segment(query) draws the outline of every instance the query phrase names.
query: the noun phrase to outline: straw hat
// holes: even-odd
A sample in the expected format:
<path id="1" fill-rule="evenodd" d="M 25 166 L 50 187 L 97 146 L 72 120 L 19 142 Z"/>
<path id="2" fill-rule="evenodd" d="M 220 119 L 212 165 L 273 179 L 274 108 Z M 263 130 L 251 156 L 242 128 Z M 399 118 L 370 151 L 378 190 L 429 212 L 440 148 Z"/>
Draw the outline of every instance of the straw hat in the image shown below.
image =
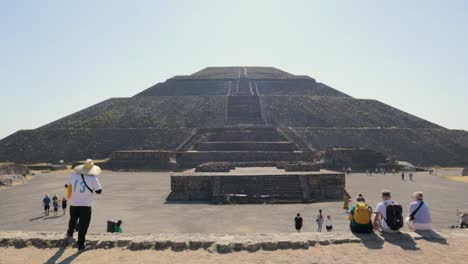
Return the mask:
<path id="1" fill-rule="evenodd" d="M 79 165 L 74 168 L 75 171 L 80 174 L 87 175 L 91 175 L 96 176 L 100 174 L 101 172 L 101 168 L 95 165 L 94 166 L 94 161 L 91 159 L 87 159 L 83 165 Z"/>

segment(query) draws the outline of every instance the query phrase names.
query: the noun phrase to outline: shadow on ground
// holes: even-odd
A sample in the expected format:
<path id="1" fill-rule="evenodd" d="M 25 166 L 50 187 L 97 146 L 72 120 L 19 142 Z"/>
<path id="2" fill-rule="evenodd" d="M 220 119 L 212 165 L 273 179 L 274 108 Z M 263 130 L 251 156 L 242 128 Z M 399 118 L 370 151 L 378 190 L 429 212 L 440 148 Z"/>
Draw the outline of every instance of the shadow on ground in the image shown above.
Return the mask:
<path id="1" fill-rule="evenodd" d="M 416 245 L 416 243 L 412 237 L 408 234 L 404 233 L 389 233 L 381 232 L 381 236 L 383 237 L 385 241 L 396 246 L 400 247 L 404 250 L 420 250 Z"/>
<path id="2" fill-rule="evenodd" d="M 379 236 L 373 232 L 368 234 L 354 233 L 352 234 L 354 235 L 361 240 L 362 244 L 369 249 L 381 249 L 383 248 L 384 240 Z"/>
<path id="3" fill-rule="evenodd" d="M 417 240 L 425 240 L 430 242 L 437 243 L 441 244 L 448 245 L 447 239 L 443 237 L 443 236 L 436 232 L 432 230 L 420 230 L 414 232 L 421 236 L 419 237 L 414 238 Z"/>

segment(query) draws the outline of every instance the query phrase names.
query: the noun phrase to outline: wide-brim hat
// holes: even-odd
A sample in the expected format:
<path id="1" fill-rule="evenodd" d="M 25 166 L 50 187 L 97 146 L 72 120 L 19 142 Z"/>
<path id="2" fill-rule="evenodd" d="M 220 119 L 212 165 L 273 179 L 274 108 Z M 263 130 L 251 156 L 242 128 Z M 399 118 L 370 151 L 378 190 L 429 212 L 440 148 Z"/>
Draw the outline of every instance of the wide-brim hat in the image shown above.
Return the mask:
<path id="1" fill-rule="evenodd" d="M 100 174 L 101 172 L 101 168 L 95 165 L 94 166 L 94 161 L 91 159 L 87 159 L 83 165 L 79 165 L 74 168 L 75 171 L 80 174 L 87 175 L 91 175 L 96 176 Z"/>

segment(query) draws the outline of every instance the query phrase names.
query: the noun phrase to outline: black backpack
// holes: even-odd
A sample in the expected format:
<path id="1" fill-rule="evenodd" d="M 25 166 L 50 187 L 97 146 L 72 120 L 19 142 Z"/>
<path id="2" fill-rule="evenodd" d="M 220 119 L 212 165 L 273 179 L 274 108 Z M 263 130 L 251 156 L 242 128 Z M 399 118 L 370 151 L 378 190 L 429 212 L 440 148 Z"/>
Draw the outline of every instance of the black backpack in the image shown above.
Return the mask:
<path id="1" fill-rule="evenodd" d="M 403 211 L 402 206 L 398 204 L 393 203 L 391 204 L 386 204 L 386 219 L 384 219 L 391 230 L 398 230 L 403 227 Z"/>

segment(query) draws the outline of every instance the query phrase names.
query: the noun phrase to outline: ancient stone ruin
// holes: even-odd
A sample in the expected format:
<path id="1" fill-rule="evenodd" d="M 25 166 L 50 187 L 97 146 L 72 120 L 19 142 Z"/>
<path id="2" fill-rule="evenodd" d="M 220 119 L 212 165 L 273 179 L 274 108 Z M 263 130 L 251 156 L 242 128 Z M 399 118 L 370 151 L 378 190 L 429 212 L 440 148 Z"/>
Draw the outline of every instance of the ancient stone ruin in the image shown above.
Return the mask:
<path id="1" fill-rule="evenodd" d="M 270 67 L 209 67 L 188 76 L 176 76 L 153 86 L 130 98 L 112 98 L 33 130 L 21 130 L 0 141 L 0 161 L 10 161 L 22 163 L 53 162 L 64 160 L 69 163 L 88 158 L 100 159 L 111 158 L 107 166 L 112 169 L 159 169 L 190 168 L 206 162 L 235 162 L 237 166 L 275 165 L 279 162 L 312 162 L 317 152 L 335 146 L 370 149 L 399 160 L 405 160 L 417 165 L 468 165 L 468 132 L 447 129 L 374 100 L 353 98 L 307 76 L 295 75 Z"/>

